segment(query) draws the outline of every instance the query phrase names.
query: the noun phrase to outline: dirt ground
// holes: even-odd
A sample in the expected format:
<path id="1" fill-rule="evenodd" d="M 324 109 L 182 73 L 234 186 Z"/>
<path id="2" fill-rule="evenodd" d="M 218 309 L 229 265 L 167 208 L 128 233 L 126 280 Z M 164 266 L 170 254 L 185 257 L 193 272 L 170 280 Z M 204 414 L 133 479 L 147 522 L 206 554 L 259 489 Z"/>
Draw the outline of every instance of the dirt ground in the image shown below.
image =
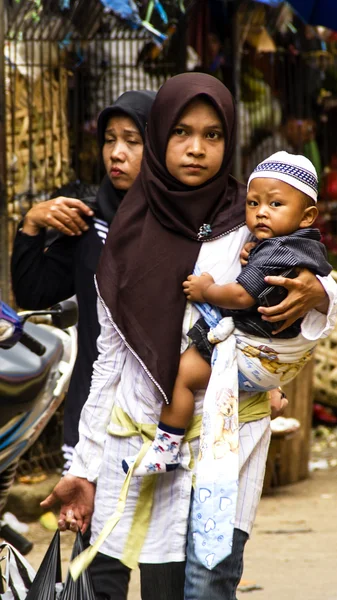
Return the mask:
<path id="1" fill-rule="evenodd" d="M 308 480 L 295 484 L 276 489 L 271 496 L 264 496 L 261 501 L 253 534 L 246 548 L 243 581 L 238 596 L 238 600 L 244 600 L 250 597 L 254 600 L 284 600 L 290 596 L 299 600 L 337 600 L 336 548 L 337 530 L 337 467 L 314 471 Z M 36 522 L 31 524 L 27 537 L 35 542 L 34 548 L 26 558 L 37 569 L 53 534 Z M 62 550 L 63 568 L 65 573 L 70 555 L 73 537 L 71 533 L 63 533 L 62 538 Z M 129 595 L 129 600 L 140 600 L 137 570 L 132 577 Z"/>

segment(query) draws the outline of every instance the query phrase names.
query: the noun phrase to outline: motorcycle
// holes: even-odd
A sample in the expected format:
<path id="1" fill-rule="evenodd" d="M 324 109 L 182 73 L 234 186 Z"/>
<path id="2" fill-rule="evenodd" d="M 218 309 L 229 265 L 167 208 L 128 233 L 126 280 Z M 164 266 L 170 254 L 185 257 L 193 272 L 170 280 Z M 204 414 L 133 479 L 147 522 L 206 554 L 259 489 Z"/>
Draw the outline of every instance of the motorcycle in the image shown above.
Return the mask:
<path id="1" fill-rule="evenodd" d="M 67 300 L 47 310 L 17 312 L 0 300 L 0 536 L 19 550 L 23 554 L 27 554 L 31 549 L 33 544 L 1 520 L 1 516 L 8 497 L 9 490 L 14 480 L 19 459 L 33 444 L 64 399 L 69 383 L 77 352 L 77 331 L 75 325 L 77 321 L 77 304 L 71 300 Z M 27 322 L 34 317 L 34 322 Z"/>

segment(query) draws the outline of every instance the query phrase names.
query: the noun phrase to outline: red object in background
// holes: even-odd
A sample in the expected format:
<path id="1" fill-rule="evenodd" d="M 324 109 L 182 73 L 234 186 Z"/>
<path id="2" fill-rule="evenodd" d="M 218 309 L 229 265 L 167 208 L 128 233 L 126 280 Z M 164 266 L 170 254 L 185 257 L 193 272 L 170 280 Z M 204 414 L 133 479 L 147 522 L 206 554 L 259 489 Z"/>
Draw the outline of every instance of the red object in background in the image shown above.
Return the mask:
<path id="1" fill-rule="evenodd" d="M 322 178 L 321 187 L 321 199 L 324 201 L 337 201 L 337 155 L 332 155 L 329 166 L 327 171 L 323 174 Z"/>
<path id="2" fill-rule="evenodd" d="M 337 201 L 337 170 L 331 170 L 325 174 L 322 179 L 321 195 L 322 201 L 333 201 L 333 200 Z"/>
<path id="3" fill-rule="evenodd" d="M 318 423 L 326 425 L 337 425 L 337 418 L 333 411 L 328 407 L 326 407 L 318 403 L 314 403 L 313 408 L 313 418 L 314 422 L 318 424 Z"/>
<path id="4" fill-rule="evenodd" d="M 331 230 L 331 219 L 324 214 L 322 207 L 319 207 L 320 213 L 316 221 L 315 222 L 315 226 L 320 230 L 321 234 L 321 241 L 332 254 L 337 256 L 337 238 Z"/>
<path id="5" fill-rule="evenodd" d="M 331 42 L 337 41 L 337 32 L 333 31 L 331 31 L 329 35 L 328 40 Z"/>

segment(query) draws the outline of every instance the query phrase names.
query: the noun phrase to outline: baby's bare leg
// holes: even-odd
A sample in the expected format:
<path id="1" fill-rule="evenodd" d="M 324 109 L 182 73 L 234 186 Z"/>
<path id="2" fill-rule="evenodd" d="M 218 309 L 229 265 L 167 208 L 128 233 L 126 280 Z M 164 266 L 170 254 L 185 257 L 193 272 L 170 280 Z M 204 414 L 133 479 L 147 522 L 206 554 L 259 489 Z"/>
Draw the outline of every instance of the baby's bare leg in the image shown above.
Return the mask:
<path id="1" fill-rule="evenodd" d="M 194 345 L 185 351 L 181 356 L 178 374 L 176 380 L 173 392 L 172 400 L 170 405 L 163 405 L 161 416 L 161 422 L 174 427 L 186 429 L 194 413 L 194 394 L 197 390 L 206 388 L 211 374 L 211 368 L 199 353 Z"/>

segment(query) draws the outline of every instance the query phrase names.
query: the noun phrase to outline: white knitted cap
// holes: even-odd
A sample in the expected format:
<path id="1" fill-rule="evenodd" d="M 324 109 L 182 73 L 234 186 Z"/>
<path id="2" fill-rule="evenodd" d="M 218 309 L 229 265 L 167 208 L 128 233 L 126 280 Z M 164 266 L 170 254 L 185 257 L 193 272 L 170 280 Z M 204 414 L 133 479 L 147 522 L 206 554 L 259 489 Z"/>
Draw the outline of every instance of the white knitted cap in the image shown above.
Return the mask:
<path id="1" fill-rule="evenodd" d="M 318 179 L 316 170 L 312 162 L 303 155 L 299 155 L 291 154 L 285 151 L 280 151 L 275 153 L 260 163 L 259 163 L 250 176 L 248 181 L 247 188 L 248 189 L 251 181 L 255 178 L 271 178 L 280 180 L 305 193 L 317 203 L 318 183 Z"/>

